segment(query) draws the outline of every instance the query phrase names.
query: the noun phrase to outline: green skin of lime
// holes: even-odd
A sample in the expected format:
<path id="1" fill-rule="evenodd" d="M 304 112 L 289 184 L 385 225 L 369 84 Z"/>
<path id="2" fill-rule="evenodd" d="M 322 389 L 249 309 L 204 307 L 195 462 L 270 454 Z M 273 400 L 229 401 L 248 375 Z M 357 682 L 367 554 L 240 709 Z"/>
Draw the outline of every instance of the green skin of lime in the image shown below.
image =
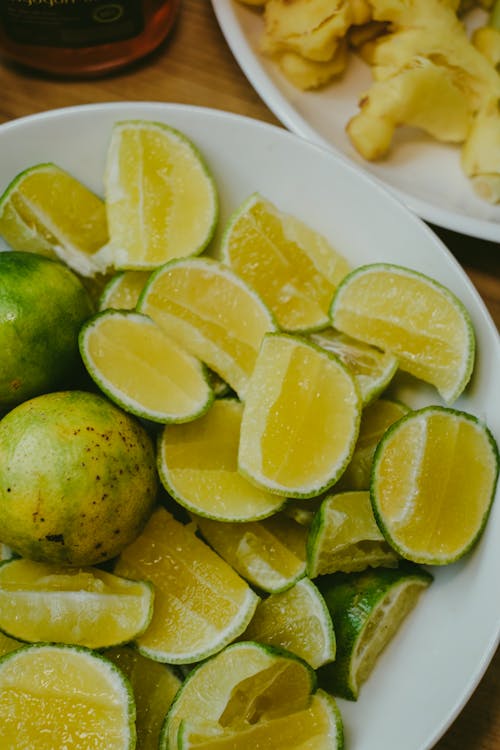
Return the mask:
<path id="1" fill-rule="evenodd" d="M 0 422 L 0 540 L 22 556 L 36 560 L 79 566 L 101 563 L 115 556 L 140 533 L 152 510 L 157 497 L 158 485 L 153 441 L 140 422 L 114 405 L 101 395 L 79 391 L 64 391 L 38 396 L 12 409 Z"/>
<path id="2" fill-rule="evenodd" d="M 34 396 L 64 387 L 70 387 L 83 373 L 77 338 L 81 325 L 93 313 L 93 304 L 88 292 L 75 274 L 61 263 L 32 253 L 11 251 L 0 253 L 0 348 L 2 359 L 0 371 L 0 413 Z"/>

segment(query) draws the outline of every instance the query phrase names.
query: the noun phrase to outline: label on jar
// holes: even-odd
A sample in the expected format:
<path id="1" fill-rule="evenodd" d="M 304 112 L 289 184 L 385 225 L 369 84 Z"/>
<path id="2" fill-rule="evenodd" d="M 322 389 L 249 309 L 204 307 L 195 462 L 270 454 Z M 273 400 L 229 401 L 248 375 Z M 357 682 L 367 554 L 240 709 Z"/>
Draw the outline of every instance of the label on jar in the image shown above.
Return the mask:
<path id="1" fill-rule="evenodd" d="M 0 18 L 4 28 L 4 32 L 12 41 L 22 44 L 56 47 L 75 48 L 92 46 L 120 41 L 136 36 L 144 29 L 144 20 L 142 10 L 142 0 L 126 0 L 115 2 L 104 0 L 0 0 Z"/>

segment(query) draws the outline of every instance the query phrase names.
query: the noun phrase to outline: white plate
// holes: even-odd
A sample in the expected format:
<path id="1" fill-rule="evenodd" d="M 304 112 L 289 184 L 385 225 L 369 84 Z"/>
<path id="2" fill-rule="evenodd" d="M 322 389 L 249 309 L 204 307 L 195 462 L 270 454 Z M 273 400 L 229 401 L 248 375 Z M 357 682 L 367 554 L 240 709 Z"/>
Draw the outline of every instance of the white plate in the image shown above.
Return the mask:
<path id="1" fill-rule="evenodd" d="M 456 406 L 486 418 L 497 439 L 500 434 L 500 416 L 498 386 L 500 375 L 500 349 L 497 331 L 483 303 L 462 269 L 431 230 L 381 186 L 339 157 L 280 128 L 214 110 L 156 103 L 116 103 L 71 108 L 20 119 L 0 126 L 1 190 L 19 171 L 38 162 L 53 161 L 66 168 L 98 192 L 102 192 L 103 163 L 113 122 L 134 117 L 162 121 L 182 130 L 198 145 L 213 171 L 220 192 L 221 224 L 252 191 L 259 191 L 286 211 L 293 212 L 330 238 L 331 242 L 355 264 L 374 261 L 398 262 L 431 275 L 458 294 L 471 313 L 478 339 L 478 361 L 472 385 Z M 469 698 L 494 654 L 500 635 L 500 599 L 497 595 L 500 564 L 500 502 L 497 497 L 484 537 L 469 559 L 436 571 L 435 579 L 380 660 L 357 703 L 339 701 L 346 728 L 346 750 L 425 750 L 435 743 Z M 439 401 L 430 389 L 408 387 L 399 394 L 413 405 Z"/>
<path id="2" fill-rule="evenodd" d="M 431 223 L 471 236 L 500 243 L 500 205 L 493 206 L 478 198 L 461 169 L 459 147 L 441 144 L 417 130 L 402 128 L 397 132 L 390 157 L 385 162 L 373 163 L 363 160 L 352 146 L 345 132 L 346 123 L 358 110 L 358 96 L 369 87 L 371 78 L 368 67 L 352 55 L 346 74 L 341 79 L 318 91 L 302 92 L 291 85 L 280 72 L 276 63 L 259 53 L 259 41 L 263 27 L 261 14 L 235 0 L 211 0 L 221 29 L 237 61 L 250 82 L 266 104 L 287 128 L 301 136 L 330 148 L 353 162 L 389 187 L 415 213 Z M 477 25 L 483 11 L 477 11 L 470 21 L 470 25 Z"/>

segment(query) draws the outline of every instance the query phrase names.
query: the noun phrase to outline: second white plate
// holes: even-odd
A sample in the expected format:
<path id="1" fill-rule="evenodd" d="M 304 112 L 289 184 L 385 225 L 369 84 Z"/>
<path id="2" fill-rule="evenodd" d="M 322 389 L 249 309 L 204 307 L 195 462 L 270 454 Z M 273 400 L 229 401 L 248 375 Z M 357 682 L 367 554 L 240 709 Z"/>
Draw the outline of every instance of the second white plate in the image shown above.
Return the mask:
<path id="1" fill-rule="evenodd" d="M 302 92 L 291 85 L 283 76 L 274 62 L 259 53 L 259 41 L 263 27 L 261 13 L 234 0 L 211 0 L 220 27 L 233 54 L 249 81 L 270 109 L 289 130 L 312 141 L 328 147 L 359 166 L 388 187 L 414 212 L 422 218 L 437 225 L 460 233 L 500 243 L 500 205 L 493 206 L 477 197 L 460 167 L 460 151 L 458 147 L 442 144 L 416 130 L 402 127 L 398 133 L 389 158 L 385 162 L 371 163 L 363 160 L 354 149 L 345 133 L 345 125 L 358 110 L 358 96 L 370 86 L 370 73 L 368 67 L 353 56 L 345 75 L 320 91 Z"/>

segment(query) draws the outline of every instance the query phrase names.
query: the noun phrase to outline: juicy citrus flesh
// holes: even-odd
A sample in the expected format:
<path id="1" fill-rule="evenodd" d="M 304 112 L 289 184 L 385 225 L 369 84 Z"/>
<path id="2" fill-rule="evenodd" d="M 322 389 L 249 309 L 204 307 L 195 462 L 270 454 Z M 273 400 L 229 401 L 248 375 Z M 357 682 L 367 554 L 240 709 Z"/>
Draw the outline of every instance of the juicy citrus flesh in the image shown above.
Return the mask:
<path id="1" fill-rule="evenodd" d="M 161 750 L 170 750 L 177 747 L 178 733 L 182 721 L 194 717 L 198 720 L 216 723 L 224 730 L 237 731 L 259 722 L 271 720 L 308 707 L 311 692 L 315 689 L 315 673 L 307 663 L 290 653 L 278 651 L 272 647 L 253 642 L 242 641 L 228 646 L 193 670 L 185 680 L 170 709 L 163 727 L 160 745 Z"/>
<path id="2" fill-rule="evenodd" d="M 182 725 L 179 735 L 179 749 L 186 750 L 193 748 L 212 750 L 253 750 L 260 747 L 272 750 L 313 748 L 317 750 L 340 750 L 343 746 L 343 729 L 339 711 L 333 698 L 320 688 L 311 698 L 310 703 L 306 708 L 284 716 L 250 725 L 239 731 L 220 733 L 212 726 L 205 727 L 187 721 Z"/>
<path id="3" fill-rule="evenodd" d="M 115 268 L 136 269 L 157 267 L 171 259 L 200 253 L 211 239 L 218 212 L 218 200 L 213 180 L 201 155 L 188 138 L 171 128 L 157 122 L 125 121 L 114 126 L 106 160 L 105 179 L 106 207 L 110 238 L 109 250 L 112 264 Z"/>
<path id="4" fill-rule="evenodd" d="M 139 534 L 154 505 L 158 487 L 154 447 L 151 437 L 139 422 L 99 394 L 81 391 L 62 391 L 39 396 L 16 407 L 3 418 L 0 425 L 0 539 L 22 556 L 37 560 L 75 566 L 90 566 L 114 557 Z"/>
<path id="5" fill-rule="evenodd" d="M 388 387 L 398 368 L 398 359 L 389 352 L 385 352 L 361 341 L 356 340 L 329 327 L 324 330 L 310 334 L 312 340 L 321 347 L 337 355 L 340 359 L 353 374 L 359 390 L 362 401 L 365 406 L 374 400 Z"/>
<path id="6" fill-rule="evenodd" d="M 395 422 L 409 412 L 409 407 L 400 402 L 385 398 L 379 398 L 369 404 L 363 409 L 358 437 L 352 457 L 346 469 L 335 488 L 343 490 L 368 490 L 370 486 L 371 471 L 376 447 L 387 429 Z"/>
<path id="7" fill-rule="evenodd" d="M 290 497 L 310 496 L 317 495 L 336 481 L 350 459 L 358 433 L 361 409 L 360 398 L 352 376 L 336 358 L 299 338 L 284 334 L 271 334 L 264 338 L 247 394 L 241 428 L 239 455 L 239 469 L 261 486 Z"/>
<path id="8" fill-rule="evenodd" d="M 322 667 L 319 672 L 320 684 L 332 694 L 351 700 L 357 700 L 363 683 L 368 679 L 383 652 L 416 604 L 420 595 L 432 582 L 432 576 L 426 571 L 403 563 L 399 568 L 380 568 L 347 574 L 339 573 L 319 579 L 319 587 L 324 597 L 335 627 L 337 650 L 335 661 Z"/>
<path id="9" fill-rule="evenodd" d="M 115 574 L 151 581 L 155 590 L 155 600 L 152 620 L 145 632 L 136 639 L 136 645 L 145 656 L 172 664 L 191 663 L 217 652 L 244 631 L 257 605 L 258 597 L 234 570 L 196 535 L 192 525 L 186 526 L 176 520 L 163 507 L 157 507 L 141 535 L 123 551 L 115 568 Z"/>
<path id="10" fill-rule="evenodd" d="M 156 662 L 143 656 L 135 649 L 129 646 L 124 646 L 106 650 L 105 656 L 120 668 L 129 680 L 133 690 L 136 710 L 137 747 L 143 750 L 158 750 L 158 745 L 161 728 L 166 714 L 173 700 L 181 685 L 181 681 L 170 666 Z"/>
<path id="11" fill-rule="evenodd" d="M 327 496 L 323 501 L 320 509 L 313 520 L 307 543 L 308 573 L 311 578 L 339 571 L 348 572 L 358 571 L 370 567 L 397 565 L 398 556 L 386 541 L 376 523 L 372 508 L 369 491 L 354 491 Z"/>
<path id="12" fill-rule="evenodd" d="M 165 334 L 161 328 L 147 316 L 129 311 L 111 311 L 99 313 L 85 324 L 80 334 L 80 349 L 88 372 L 105 393 L 125 410 L 157 422 L 181 422 L 196 418 L 209 407 L 214 397 L 201 362 L 187 352 Z"/>
<path id="13" fill-rule="evenodd" d="M 234 399 L 222 399 L 213 403 L 208 412 L 195 421 L 181 425 L 170 425 L 164 428 L 158 444 L 158 457 L 160 478 L 168 491 L 182 505 L 196 514 L 223 521 L 241 521 L 256 520 L 271 515 L 283 505 L 283 498 L 256 487 L 238 472 L 238 446 L 243 405 Z"/>
<path id="14" fill-rule="evenodd" d="M 222 258 L 255 289 L 273 312 L 281 328 L 290 331 L 303 331 L 327 325 L 329 304 L 337 285 L 350 269 L 348 262 L 333 248 L 325 238 L 295 217 L 280 211 L 270 201 L 255 193 L 234 214 L 226 230 L 222 246 Z"/>
<path id="15" fill-rule="evenodd" d="M 296 654 L 306 661 L 315 669 L 335 658 L 335 637 L 330 615 L 323 599 L 316 586 L 308 578 L 303 578 L 284 592 L 273 594 L 259 602 L 255 613 L 243 637 L 248 640 L 252 640 L 284 648 Z"/>
<path id="16" fill-rule="evenodd" d="M 0 373 L 0 413 L 32 397 L 64 387 L 71 387 L 82 373 L 77 341 L 80 327 L 93 311 L 93 304 L 88 293 L 76 275 L 63 264 L 33 253 L 12 251 L 0 252 L 0 276 L 2 280 L 0 296 L 0 348 L 2 352 L 2 367 Z"/>
<path id="17" fill-rule="evenodd" d="M 276 328 L 269 311 L 255 293 L 233 271 L 214 260 L 206 258 L 198 258 L 181 261 L 174 261 L 155 272 L 141 296 L 137 309 L 153 318 L 168 334 L 217 373 L 243 398 L 250 376 L 253 371 L 263 334 Z"/>
<path id="18" fill-rule="evenodd" d="M 434 564 L 445 564 L 457 559 L 467 552 L 478 538 L 484 526 L 493 498 L 498 475 L 498 449 L 487 427 L 471 415 L 442 407 L 431 406 L 411 413 L 399 421 L 386 433 L 375 454 L 371 490 L 373 506 L 378 523 L 389 542 L 403 557 L 419 562 Z"/>
<path id="19" fill-rule="evenodd" d="M 306 564 L 305 559 L 306 529 L 280 512 L 270 517 L 259 521 L 238 523 L 221 522 L 201 517 L 196 517 L 196 524 L 207 541 L 241 576 L 258 588 L 271 593 L 285 590 L 305 575 Z"/>
<path id="20" fill-rule="evenodd" d="M 134 309 L 138 301 L 140 295 L 150 275 L 148 271 L 137 271 L 129 270 L 116 273 L 106 284 L 101 294 L 99 301 L 99 309 Z"/>
<path id="21" fill-rule="evenodd" d="M 16 177 L 7 188 L 0 200 L 0 233 L 13 250 L 38 253 L 61 259 L 83 276 L 92 276 L 100 270 L 92 256 L 108 241 L 106 212 L 103 201 L 78 180 L 55 164 L 48 163 L 33 166 Z"/>
<path id="22" fill-rule="evenodd" d="M 56 747 L 74 750 L 131 750 L 135 745 L 135 708 L 129 687 L 118 668 L 95 653 L 81 648 L 56 645 L 36 645 L 22 648 L 3 657 L 0 663 L 0 708 L 2 719 L 0 726 L 0 743 L 2 747 L 36 750 L 52 750 Z"/>
<path id="23" fill-rule="evenodd" d="M 29 642 L 55 642 L 86 646 L 90 648 L 102 648 L 130 641 L 146 628 L 151 618 L 153 603 L 153 591 L 149 584 L 127 580 L 95 568 L 81 569 L 70 569 L 19 558 L 0 565 L 0 629 L 17 639 Z"/>
<path id="24" fill-rule="evenodd" d="M 10 637 L 1 632 L 0 633 L 0 657 L 10 652 L 19 648 L 25 644 Z"/>
<path id="25" fill-rule="evenodd" d="M 447 289 L 428 277 L 409 269 L 389 264 L 374 264 L 358 268 L 348 275 L 338 289 L 331 306 L 332 325 L 338 330 L 391 353 L 397 357 L 400 369 L 435 386 L 445 401 L 452 403 L 463 391 L 470 378 L 474 362 L 475 338 L 471 320 L 462 303 Z"/>

